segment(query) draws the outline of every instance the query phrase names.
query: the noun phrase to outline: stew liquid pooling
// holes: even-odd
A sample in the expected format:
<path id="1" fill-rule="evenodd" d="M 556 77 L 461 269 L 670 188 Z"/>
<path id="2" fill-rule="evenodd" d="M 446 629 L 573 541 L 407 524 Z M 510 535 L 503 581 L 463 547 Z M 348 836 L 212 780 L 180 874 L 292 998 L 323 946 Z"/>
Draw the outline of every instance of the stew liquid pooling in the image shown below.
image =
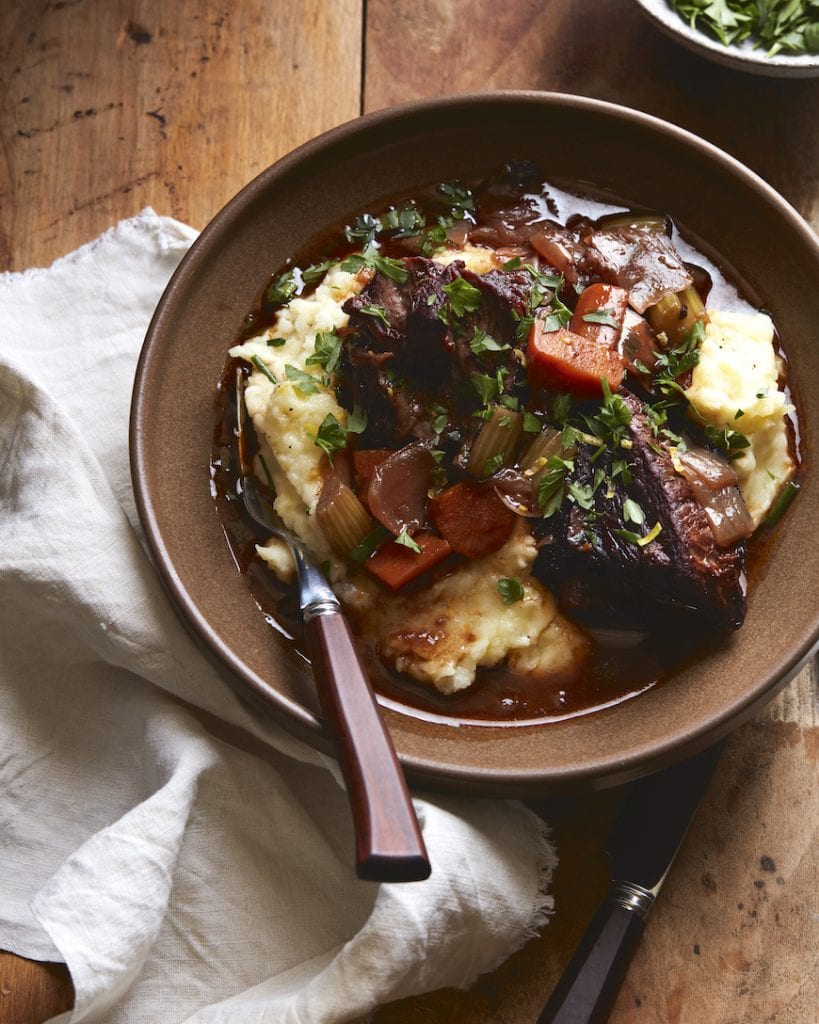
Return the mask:
<path id="1" fill-rule="evenodd" d="M 298 644 L 300 631 L 287 556 L 243 520 L 238 500 L 233 381 L 237 365 L 246 373 L 245 400 L 258 436 L 257 470 L 282 516 L 316 553 L 350 616 L 374 684 L 385 699 L 440 719 L 520 723 L 560 718 L 611 705 L 654 685 L 729 637 L 745 617 L 749 541 L 756 551 L 797 490 L 796 422 L 785 383 L 786 364 L 771 320 L 703 244 L 691 245 L 667 216 L 582 197 L 545 182 L 538 168 L 524 162 L 508 164 L 483 182 L 438 184 L 378 211 L 361 214 L 272 277 L 232 346 L 220 390 L 212 469 L 213 491 L 229 542 L 265 616 Z"/>

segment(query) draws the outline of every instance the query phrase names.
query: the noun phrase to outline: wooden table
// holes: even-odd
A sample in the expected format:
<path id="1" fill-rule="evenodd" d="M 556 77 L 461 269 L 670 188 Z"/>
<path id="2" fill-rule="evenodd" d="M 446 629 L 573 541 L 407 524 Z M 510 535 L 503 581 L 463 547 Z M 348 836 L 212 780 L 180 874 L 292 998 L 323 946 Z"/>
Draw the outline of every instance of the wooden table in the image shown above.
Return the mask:
<path id="1" fill-rule="evenodd" d="M 818 228 L 819 217 L 819 81 L 756 78 L 728 71 L 695 57 L 656 33 L 629 0 L 414 0 L 233 0 L 169 3 L 159 0 L 6 0 L 0 9 L 1 154 L 0 165 L 0 270 L 44 265 L 147 205 L 200 228 L 245 182 L 284 153 L 321 131 L 365 112 L 410 99 L 454 92 L 515 88 L 573 92 L 635 106 L 689 128 L 733 153 L 776 187 Z M 758 718 L 735 733 L 653 915 L 612 1017 L 613 1024 L 759 1024 L 814 1024 L 819 1018 L 819 791 L 815 677 L 806 669 Z M 532 1024 L 606 885 L 601 843 L 613 804 L 611 793 L 543 807 L 562 855 L 554 886 L 558 912 L 543 933 L 467 993 L 444 991 L 382 1007 L 370 1024 Z M 72 989 L 64 968 L 0 954 L 0 1024 L 35 1024 L 72 1004 Z"/>

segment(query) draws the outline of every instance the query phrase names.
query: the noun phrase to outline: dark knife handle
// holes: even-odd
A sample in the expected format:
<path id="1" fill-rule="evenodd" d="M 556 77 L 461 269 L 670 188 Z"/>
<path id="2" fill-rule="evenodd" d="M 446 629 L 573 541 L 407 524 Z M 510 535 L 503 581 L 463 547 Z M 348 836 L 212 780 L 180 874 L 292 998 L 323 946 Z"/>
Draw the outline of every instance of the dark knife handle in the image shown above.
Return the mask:
<path id="1" fill-rule="evenodd" d="M 351 808 L 356 836 L 356 870 L 359 878 L 387 882 L 418 881 L 430 876 L 430 864 L 404 776 L 367 675 L 360 661 L 345 617 L 337 610 L 309 617 L 305 623 L 306 640 L 323 712 L 331 729 Z"/>
<path id="2" fill-rule="evenodd" d="M 607 1020 L 644 927 L 643 917 L 634 909 L 628 909 L 611 897 L 599 908 L 538 1020 L 538 1024 L 603 1024 Z"/>

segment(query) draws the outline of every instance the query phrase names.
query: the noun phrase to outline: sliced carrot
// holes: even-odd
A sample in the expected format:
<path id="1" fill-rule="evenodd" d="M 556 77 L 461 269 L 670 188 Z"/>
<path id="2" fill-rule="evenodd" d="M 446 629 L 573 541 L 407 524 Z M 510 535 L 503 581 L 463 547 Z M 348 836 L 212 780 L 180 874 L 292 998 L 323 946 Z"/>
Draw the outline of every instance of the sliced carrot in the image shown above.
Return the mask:
<path id="1" fill-rule="evenodd" d="M 579 297 L 569 327 L 573 333 L 589 339 L 607 348 L 614 348 L 620 336 L 628 307 L 628 293 L 626 289 L 613 285 L 602 283 L 594 283 L 585 288 Z"/>
<path id="2" fill-rule="evenodd" d="M 544 319 L 536 318 L 530 331 L 527 349 L 527 368 L 530 381 L 535 385 L 546 389 L 590 397 L 603 395 L 600 379 L 605 379 L 613 392 L 619 389 L 624 369 L 624 361 L 620 354 L 564 327 L 554 331 L 545 331 Z"/>
<path id="3" fill-rule="evenodd" d="M 393 590 L 397 590 L 412 580 L 441 562 L 451 553 L 451 548 L 447 541 L 431 533 L 425 532 L 416 535 L 413 539 L 422 550 L 418 553 L 407 547 L 394 541 L 389 541 L 381 545 L 365 563 L 365 568 Z"/>
<path id="4" fill-rule="evenodd" d="M 506 542 L 514 526 L 515 514 L 500 499 L 492 488 L 486 487 L 467 481 L 462 481 L 444 490 L 433 499 L 430 510 L 431 517 L 440 534 L 449 544 L 453 551 L 471 558 L 481 558 L 497 550 Z"/>

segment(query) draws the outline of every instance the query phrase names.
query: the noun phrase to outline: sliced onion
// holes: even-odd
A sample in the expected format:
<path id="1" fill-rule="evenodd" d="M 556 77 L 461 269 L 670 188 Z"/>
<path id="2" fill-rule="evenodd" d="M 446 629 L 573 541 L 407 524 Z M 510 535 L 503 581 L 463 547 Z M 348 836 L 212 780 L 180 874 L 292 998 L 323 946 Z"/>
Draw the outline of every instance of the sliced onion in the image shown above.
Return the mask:
<path id="1" fill-rule="evenodd" d="M 719 454 L 702 447 L 690 447 L 678 454 L 679 470 L 691 485 L 697 499 L 702 504 L 707 498 L 706 492 L 715 492 L 737 484 L 737 477 L 733 468 L 726 458 Z"/>
<path id="2" fill-rule="evenodd" d="M 537 490 L 531 478 L 527 477 L 523 472 L 508 467 L 501 470 L 492 477 L 490 482 L 494 487 L 496 493 L 504 505 L 519 516 L 533 518 L 541 515 L 537 505 Z"/>
<path id="3" fill-rule="evenodd" d="M 446 236 L 448 241 L 454 246 L 458 248 L 463 248 L 473 226 L 471 222 L 467 220 L 462 220 L 454 223 L 452 227 L 446 231 Z"/>
<path id="4" fill-rule="evenodd" d="M 521 470 L 536 484 L 547 470 L 550 458 L 556 456 L 567 459 L 572 458 L 576 452 L 575 447 L 564 448 L 562 432 L 553 427 L 547 426 L 537 435 L 522 456 L 519 463 Z"/>
<path id="5" fill-rule="evenodd" d="M 708 503 L 703 505 L 716 544 L 721 547 L 728 547 L 752 534 L 754 530 L 754 523 L 740 492 L 738 487 L 732 485 L 717 492 L 712 492 Z"/>
<path id="6" fill-rule="evenodd" d="M 701 447 L 692 447 L 678 454 L 674 464 L 690 485 L 694 498 L 706 513 L 716 545 L 727 547 L 751 535 L 754 530 L 754 524 L 737 484 L 737 476 L 732 466 L 722 455 Z"/>
<path id="7" fill-rule="evenodd" d="M 530 243 L 540 255 L 544 258 L 548 265 L 562 274 L 566 282 L 571 285 L 579 279 L 572 253 L 567 245 L 542 228 L 535 228 L 530 235 Z"/>
<path id="8" fill-rule="evenodd" d="M 412 530 L 424 524 L 426 517 L 426 504 L 431 475 L 435 462 L 429 448 L 419 443 L 413 443 L 389 455 L 374 469 L 367 492 L 367 503 L 374 517 L 396 535 L 404 529 Z"/>
<path id="9" fill-rule="evenodd" d="M 617 347 L 623 357 L 627 367 L 632 373 L 643 373 L 636 364 L 642 364 L 650 373 L 654 368 L 657 359 L 656 352 L 660 347 L 656 336 L 651 326 L 645 318 L 628 307 Z"/>

